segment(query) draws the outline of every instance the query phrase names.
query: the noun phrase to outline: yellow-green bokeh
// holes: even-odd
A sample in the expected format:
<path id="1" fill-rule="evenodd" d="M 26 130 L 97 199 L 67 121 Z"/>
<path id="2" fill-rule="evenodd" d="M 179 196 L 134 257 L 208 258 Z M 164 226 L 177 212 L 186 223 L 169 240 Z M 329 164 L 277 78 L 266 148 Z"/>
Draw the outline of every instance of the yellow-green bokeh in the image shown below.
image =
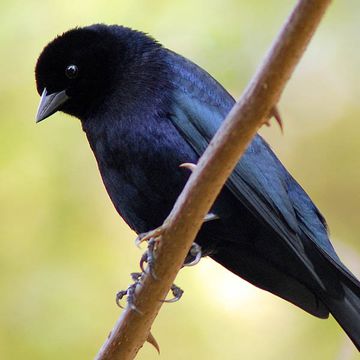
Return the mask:
<path id="1" fill-rule="evenodd" d="M 98 22 L 123 24 L 148 32 L 168 47 L 188 57 L 206 69 L 238 98 L 295 1 L 195 0 L 170 1 L 146 0 L 88 1 L 0 0 L 0 238 L 1 242 L 0 261 L 0 359 L 90 359 L 95 355 L 119 314 L 114 299 L 116 291 L 126 287 L 130 281 L 128 274 L 136 269 L 141 252 L 133 244 L 134 236 L 115 212 L 104 189 L 94 160 L 78 121 L 60 113 L 36 126 L 34 118 L 39 97 L 35 91 L 33 70 L 38 55 L 47 42 L 69 28 Z M 340 255 L 354 272 L 359 276 L 360 231 L 359 226 L 360 186 L 360 93 L 359 0 L 335 1 L 284 93 L 280 106 L 285 123 L 285 135 L 281 136 L 276 126 L 261 130 L 286 165 L 309 193 L 327 217 L 335 245 Z M 160 344 L 162 359 L 355 359 L 355 352 L 334 320 L 320 321 L 285 302 L 245 283 L 210 260 L 205 260 L 197 267 L 183 270 L 176 282 L 186 290 L 182 302 L 164 306 L 152 330 Z M 139 359 L 159 359 L 156 353 L 147 343 L 139 354 Z"/>

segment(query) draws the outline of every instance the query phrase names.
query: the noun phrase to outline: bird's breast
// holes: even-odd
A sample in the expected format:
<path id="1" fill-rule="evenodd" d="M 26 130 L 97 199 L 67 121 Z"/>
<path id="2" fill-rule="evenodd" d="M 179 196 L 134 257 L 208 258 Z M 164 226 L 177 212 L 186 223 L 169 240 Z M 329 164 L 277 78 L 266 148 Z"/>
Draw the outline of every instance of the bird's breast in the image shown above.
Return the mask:
<path id="1" fill-rule="evenodd" d="M 143 123 L 137 126 L 119 127 L 113 126 L 109 132 L 109 127 L 102 133 L 93 134 L 85 130 L 91 147 L 96 158 L 105 187 L 117 211 L 129 225 L 133 229 L 137 232 L 145 232 L 160 225 L 169 213 L 177 197 L 183 188 L 190 174 L 188 170 L 178 167 L 185 162 L 197 162 L 197 155 L 167 119 L 158 120 L 157 124 L 151 123 Z"/>

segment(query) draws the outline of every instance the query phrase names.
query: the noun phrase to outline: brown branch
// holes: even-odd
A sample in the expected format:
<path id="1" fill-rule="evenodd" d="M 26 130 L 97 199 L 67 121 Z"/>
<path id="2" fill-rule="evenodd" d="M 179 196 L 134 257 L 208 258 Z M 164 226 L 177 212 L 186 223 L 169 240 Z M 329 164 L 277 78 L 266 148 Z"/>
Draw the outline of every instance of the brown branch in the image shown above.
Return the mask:
<path id="1" fill-rule="evenodd" d="M 246 148 L 277 102 L 286 83 L 303 53 L 331 0 L 300 0 L 282 29 L 261 66 L 245 91 L 240 100 L 233 108 L 201 158 L 196 169 L 191 176 L 173 209 L 163 226 L 164 230 L 156 253 L 157 258 L 154 270 L 160 280 L 155 280 L 149 275 L 144 276 L 143 284 L 137 292 L 136 305 L 142 314 L 129 309 L 124 310 L 111 333 L 96 357 L 97 360 L 114 359 L 124 360 L 133 359 L 148 337 L 151 326 L 162 304 L 159 300 L 165 298 L 202 224 L 204 216 L 209 210 L 220 190 Z"/>

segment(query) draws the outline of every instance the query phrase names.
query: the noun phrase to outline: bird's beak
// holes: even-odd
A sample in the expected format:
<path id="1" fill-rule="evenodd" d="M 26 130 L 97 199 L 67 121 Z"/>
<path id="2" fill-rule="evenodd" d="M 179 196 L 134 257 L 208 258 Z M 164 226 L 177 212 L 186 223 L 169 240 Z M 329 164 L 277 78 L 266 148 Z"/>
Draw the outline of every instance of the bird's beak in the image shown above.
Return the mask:
<path id="1" fill-rule="evenodd" d="M 37 111 L 36 120 L 37 123 L 52 115 L 54 113 L 59 109 L 59 107 L 69 99 L 69 96 L 67 95 L 65 90 L 59 92 L 51 93 L 53 94 L 48 94 L 46 88 L 45 87 L 42 93 L 40 103 Z"/>

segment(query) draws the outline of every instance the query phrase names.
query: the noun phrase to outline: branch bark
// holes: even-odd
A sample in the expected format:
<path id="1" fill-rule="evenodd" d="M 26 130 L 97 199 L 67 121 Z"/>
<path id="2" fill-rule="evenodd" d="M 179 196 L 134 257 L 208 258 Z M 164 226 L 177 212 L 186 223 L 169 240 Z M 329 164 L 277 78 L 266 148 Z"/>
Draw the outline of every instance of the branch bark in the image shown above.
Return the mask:
<path id="1" fill-rule="evenodd" d="M 97 355 L 96 360 L 132 360 L 148 337 L 152 324 L 162 304 L 159 300 L 165 298 L 202 224 L 204 218 L 239 159 L 256 133 L 278 101 L 283 89 L 314 33 L 331 0 L 300 0 L 287 20 L 262 64 L 246 89 L 240 100 L 236 103 L 203 155 L 168 217 L 162 226 L 164 230 L 156 253 L 157 257 L 154 270 L 160 280 L 155 280 L 148 274 L 144 277 L 142 286 L 138 287 L 135 304 L 142 314 L 127 308 L 122 313 L 111 333 Z"/>

